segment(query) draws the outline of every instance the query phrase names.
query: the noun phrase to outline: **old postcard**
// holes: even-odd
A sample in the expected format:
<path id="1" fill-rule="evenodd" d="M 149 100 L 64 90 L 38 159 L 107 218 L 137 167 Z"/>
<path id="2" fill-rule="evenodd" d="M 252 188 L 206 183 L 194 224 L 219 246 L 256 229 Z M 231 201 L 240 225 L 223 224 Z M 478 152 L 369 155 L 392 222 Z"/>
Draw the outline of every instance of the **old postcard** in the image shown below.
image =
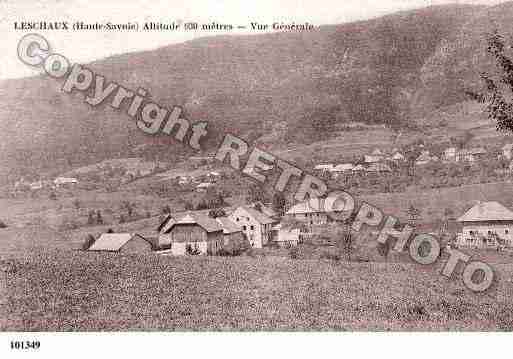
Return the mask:
<path id="1" fill-rule="evenodd" d="M 0 331 L 5 332 L 333 332 L 495 332 L 513 329 L 513 3 L 497 1 L 390 0 L 382 1 L 262 1 L 251 3 L 232 1 L 15 1 L 0 0 L 0 86 Z M 26 340 L 10 335 L 9 351 L 38 351 L 45 344 L 35 335 Z"/>

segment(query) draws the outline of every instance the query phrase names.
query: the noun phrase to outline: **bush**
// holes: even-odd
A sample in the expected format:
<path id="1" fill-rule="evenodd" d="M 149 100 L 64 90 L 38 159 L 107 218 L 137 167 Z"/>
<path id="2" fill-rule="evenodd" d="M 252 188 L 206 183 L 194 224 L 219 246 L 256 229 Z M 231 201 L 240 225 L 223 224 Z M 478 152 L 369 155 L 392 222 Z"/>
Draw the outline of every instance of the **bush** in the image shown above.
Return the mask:
<path id="1" fill-rule="evenodd" d="M 320 256 L 321 259 L 326 259 L 336 261 L 340 261 L 340 256 L 334 253 L 328 251 L 324 251 Z"/>
<path id="2" fill-rule="evenodd" d="M 292 247 L 289 251 L 289 257 L 292 259 L 298 259 L 299 257 L 299 249 L 296 247 Z"/>
<path id="3" fill-rule="evenodd" d="M 95 241 L 94 235 L 88 234 L 85 241 L 84 242 L 82 246 L 83 251 L 84 250 L 88 250 L 92 245 Z"/>

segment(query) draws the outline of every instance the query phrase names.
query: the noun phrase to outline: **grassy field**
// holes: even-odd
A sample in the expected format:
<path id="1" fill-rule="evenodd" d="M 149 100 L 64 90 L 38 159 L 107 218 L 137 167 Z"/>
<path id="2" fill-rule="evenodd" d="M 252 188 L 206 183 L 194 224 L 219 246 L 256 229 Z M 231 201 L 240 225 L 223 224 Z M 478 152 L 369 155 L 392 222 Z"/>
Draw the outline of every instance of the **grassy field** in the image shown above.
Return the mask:
<path id="1" fill-rule="evenodd" d="M 433 268 L 423 268 L 412 264 L 360 263 L 296 260 L 276 257 L 238 258 L 205 257 L 201 258 L 176 258 L 151 255 L 143 256 L 124 256 L 113 254 L 96 254 L 62 250 L 42 253 L 35 252 L 24 258 L 3 260 L 1 264 L 4 292 L 0 301 L 0 330 L 57 331 L 97 330 L 423 330 L 513 330 L 513 306 L 508 295 L 512 289 L 510 281 L 500 283 L 495 293 L 489 296 L 478 296 L 463 289 L 460 281 L 442 279 Z M 510 279 L 511 269 L 500 268 L 505 277 Z"/>
<path id="2" fill-rule="evenodd" d="M 64 214 L 76 214 L 91 208 L 116 210 L 126 193 L 99 193 L 78 195 L 82 202 L 80 210 L 73 208 L 72 197 L 62 197 L 57 200 L 3 199 L 0 203 L 1 213 L 9 228 L 0 229 L 0 330 L 57 330 L 62 331 L 85 330 L 427 330 L 513 330 L 513 259 L 510 253 L 484 252 L 470 253 L 477 259 L 491 263 L 499 279 L 495 287 L 485 295 L 477 295 L 465 289 L 459 275 L 449 281 L 439 275 L 441 264 L 425 267 L 411 263 L 407 258 L 391 257 L 386 261 L 368 253 L 376 250 L 370 245 L 352 259 L 367 258 L 365 262 L 326 259 L 322 255 L 324 248 L 302 248 L 294 260 L 287 249 L 267 249 L 253 256 L 227 257 L 194 257 L 178 258 L 159 256 L 153 253 L 130 256 L 81 252 L 77 250 L 87 234 L 98 234 L 111 227 L 116 231 L 143 232 L 157 227 L 158 216 L 122 224 L 110 223 L 103 226 L 87 226 L 64 230 L 50 220 Z M 406 208 L 411 201 L 422 203 L 423 216 L 428 219 L 450 204 L 463 208 L 467 202 L 478 199 L 499 200 L 506 204 L 513 200 L 510 183 L 444 189 L 440 191 L 371 196 L 365 199 L 392 214 L 398 214 L 398 208 Z M 137 196 L 142 207 L 150 200 L 156 211 L 163 202 L 154 202 L 151 197 Z M 41 223 L 34 223 L 32 217 L 42 218 Z"/>

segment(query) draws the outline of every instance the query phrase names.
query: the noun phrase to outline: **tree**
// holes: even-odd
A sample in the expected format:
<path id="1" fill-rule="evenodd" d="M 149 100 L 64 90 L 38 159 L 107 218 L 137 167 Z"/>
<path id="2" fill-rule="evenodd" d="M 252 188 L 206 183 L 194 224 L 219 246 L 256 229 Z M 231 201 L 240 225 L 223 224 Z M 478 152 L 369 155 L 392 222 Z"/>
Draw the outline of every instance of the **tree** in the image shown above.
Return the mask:
<path id="1" fill-rule="evenodd" d="M 121 206 L 123 211 L 123 209 L 126 210 L 128 216 L 130 219 L 133 215 L 135 210 L 136 204 L 129 201 L 123 201 Z"/>
<path id="2" fill-rule="evenodd" d="M 100 225 L 104 224 L 104 223 L 100 210 L 98 210 L 96 214 L 96 223 Z"/>
<path id="3" fill-rule="evenodd" d="M 88 213 L 88 219 L 87 223 L 88 225 L 92 225 L 96 224 L 96 221 L 95 214 L 94 210 L 90 210 Z"/>
<path id="4" fill-rule="evenodd" d="M 74 207 L 76 210 L 80 209 L 81 204 L 79 200 L 76 197 L 72 203 Z"/>
<path id="5" fill-rule="evenodd" d="M 283 193 L 281 192 L 277 192 L 275 193 L 274 193 L 272 202 L 274 210 L 281 216 L 283 216 L 285 212 L 286 206 L 286 199 Z"/>
<path id="6" fill-rule="evenodd" d="M 406 212 L 410 221 L 410 223 L 412 226 L 416 226 L 416 221 L 420 218 L 421 212 L 421 210 L 413 206 L 413 204 L 412 203 Z"/>
<path id="7" fill-rule="evenodd" d="M 83 251 L 84 250 L 88 250 L 92 245 L 95 241 L 94 235 L 88 234 L 82 246 Z"/>
<path id="8" fill-rule="evenodd" d="M 378 253 L 386 260 L 390 251 L 390 244 L 388 240 L 386 240 L 385 243 L 378 242 L 377 249 Z"/>
<path id="9" fill-rule="evenodd" d="M 169 214 L 171 213 L 171 209 L 169 205 L 165 205 L 162 209 L 162 214 Z"/>
<path id="10" fill-rule="evenodd" d="M 259 185 L 255 184 L 251 185 L 248 192 L 249 192 L 247 199 L 247 202 L 251 203 L 256 202 L 265 202 L 265 194 L 261 186 Z"/>
<path id="11" fill-rule="evenodd" d="M 471 98 L 481 103 L 486 104 L 486 111 L 489 118 L 496 122 L 497 131 L 502 131 L 513 132 L 513 105 L 512 101 L 513 83 L 513 60 L 506 55 L 505 51 L 512 49 L 511 45 L 506 47 L 504 38 L 496 30 L 487 37 L 487 46 L 486 50 L 494 59 L 498 73 L 494 78 L 492 75 L 485 73 L 480 74 L 485 86 L 484 92 L 465 91 Z"/>
<path id="12" fill-rule="evenodd" d="M 189 255 L 199 255 L 201 253 L 199 249 L 198 249 L 196 245 L 193 247 L 189 244 L 187 244 L 186 249 L 186 253 Z"/>
<path id="13" fill-rule="evenodd" d="M 354 237 L 352 233 L 349 225 L 343 224 L 337 231 L 337 247 L 341 253 L 341 257 L 344 253 L 348 261 L 351 261 L 351 256 L 354 250 Z"/>
<path id="14" fill-rule="evenodd" d="M 216 209 L 213 209 L 209 211 L 208 215 L 212 218 L 225 217 L 226 215 L 226 213 L 224 209 L 220 208 Z"/>

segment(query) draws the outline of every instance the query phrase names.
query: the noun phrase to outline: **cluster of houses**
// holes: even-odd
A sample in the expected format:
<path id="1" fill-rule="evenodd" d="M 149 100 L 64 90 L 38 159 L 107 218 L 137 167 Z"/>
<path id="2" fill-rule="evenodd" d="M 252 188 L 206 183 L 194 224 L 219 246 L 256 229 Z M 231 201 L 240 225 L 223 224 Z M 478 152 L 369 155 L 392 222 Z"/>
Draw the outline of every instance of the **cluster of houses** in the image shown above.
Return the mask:
<path id="1" fill-rule="evenodd" d="M 54 189 L 62 187 L 71 186 L 78 184 L 80 182 L 76 178 L 70 177 L 56 177 L 53 181 L 49 180 L 40 180 L 33 182 L 26 181 L 24 178 L 22 178 L 14 183 L 14 191 L 21 191 L 30 190 L 34 191 L 43 189 L 47 188 Z"/>
<path id="2" fill-rule="evenodd" d="M 335 177 L 344 173 L 381 172 L 390 172 L 393 170 L 387 162 L 397 163 L 405 160 L 405 156 L 396 149 L 392 150 L 392 154 L 387 155 L 379 149 L 375 149 L 371 154 L 364 155 L 363 160 L 356 163 L 328 164 L 320 164 L 314 167 L 315 171 L 326 173 L 329 173 Z"/>
<path id="3" fill-rule="evenodd" d="M 260 248 L 273 244 L 280 247 L 292 247 L 307 239 L 319 229 L 333 221 L 336 216 L 330 216 L 327 207 L 334 212 L 344 211 L 335 207 L 335 203 L 325 205 L 329 199 L 304 202 L 292 206 L 282 218 L 274 211 L 261 203 L 257 203 L 229 208 L 223 216 L 213 217 L 206 211 L 191 211 L 167 216 L 157 228 L 155 237 L 150 240 L 140 235 L 125 233 L 104 233 L 89 247 L 90 251 L 134 252 L 147 251 L 155 251 L 160 254 L 177 256 L 199 254 L 217 255 L 222 250 L 247 247 Z M 456 236 L 453 244 L 463 247 L 482 248 L 502 248 L 513 247 L 513 211 L 498 202 L 478 202 L 456 220 L 461 230 Z M 295 221 L 294 225 L 289 224 Z"/>
<path id="4" fill-rule="evenodd" d="M 377 148 L 369 154 L 363 155 L 362 159 L 354 163 L 347 163 L 335 164 L 329 163 L 315 165 L 314 170 L 318 172 L 331 174 L 335 178 L 340 174 L 373 172 L 374 173 L 393 172 L 393 164 L 398 164 L 406 161 L 406 156 L 395 147 L 389 154 Z M 428 149 L 421 149 L 420 154 L 415 158 L 414 163 L 417 166 L 422 166 L 434 162 L 452 163 L 463 162 L 475 162 L 481 160 L 487 153 L 486 149 L 482 147 L 478 147 L 465 149 L 458 149 L 455 147 L 448 147 L 440 156 L 432 155 Z M 502 152 L 499 156 L 510 161 L 513 160 L 513 144 L 507 144 L 502 147 Z"/>
<path id="5" fill-rule="evenodd" d="M 333 208 L 320 204 L 320 202 L 311 201 L 298 204 L 290 208 L 282 219 L 274 210 L 260 202 L 228 208 L 224 216 L 212 218 L 207 211 L 188 211 L 183 213 L 167 216 L 157 229 L 158 234 L 155 241 L 148 240 L 141 236 L 124 233 L 106 233 L 99 237 L 88 250 L 95 251 L 130 251 L 135 248 L 147 247 L 157 248 L 160 253 L 174 255 L 199 254 L 206 254 L 217 255 L 222 249 L 239 247 L 245 243 L 252 248 L 261 248 L 269 244 L 274 244 L 280 247 L 290 247 L 295 246 L 311 233 L 313 227 L 329 223 L 330 219 L 325 208 Z M 286 219 L 295 220 L 305 225 L 300 227 L 289 225 Z M 131 241 L 143 243 L 141 245 L 132 245 L 122 248 Z M 142 242 L 154 243 L 149 247 Z"/>

